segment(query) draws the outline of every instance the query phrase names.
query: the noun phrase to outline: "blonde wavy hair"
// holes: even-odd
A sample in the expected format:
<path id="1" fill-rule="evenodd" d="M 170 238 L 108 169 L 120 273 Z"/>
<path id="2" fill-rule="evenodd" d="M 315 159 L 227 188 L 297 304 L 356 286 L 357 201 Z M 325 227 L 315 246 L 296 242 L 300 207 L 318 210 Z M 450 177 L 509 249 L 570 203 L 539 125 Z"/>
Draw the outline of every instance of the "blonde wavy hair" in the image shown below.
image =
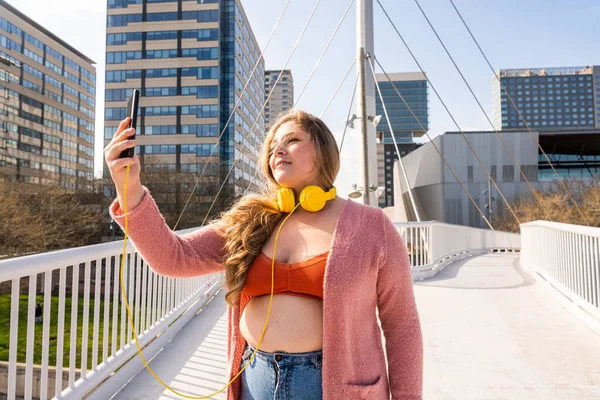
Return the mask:
<path id="1" fill-rule="evenodd" d="M 322 120 L 304 111 L 292 109 L 279 117 L 269 130 L 267 134 L 260 153 L 259 167 L 267 182 L 266 187 L 261 195 L 248 195 L 239 200 L 230 210 L 221 215 L 218 221 L 221 232 L 226 239 L 224 263 L 226 268 L 226 280 L 227 292 L 225 296 L 228 305 L 232 307 L 239 306 L 240 295 L 246 281 L 246 275 L 250 266 L 278 224 L 284 217 L 275 204 L 277 192 L 281 187 L 275 179 L 269 165 L 271 143 L 275 134 L 280 127 L 287 122 L 292 121 L 300 128 L 308 133 L 315 148 L 317 172 L 319 179 L 319 186 L 326 190 L 332 188 L 340 166 L 340 158 L 338 146 L 332 133 Z"/>

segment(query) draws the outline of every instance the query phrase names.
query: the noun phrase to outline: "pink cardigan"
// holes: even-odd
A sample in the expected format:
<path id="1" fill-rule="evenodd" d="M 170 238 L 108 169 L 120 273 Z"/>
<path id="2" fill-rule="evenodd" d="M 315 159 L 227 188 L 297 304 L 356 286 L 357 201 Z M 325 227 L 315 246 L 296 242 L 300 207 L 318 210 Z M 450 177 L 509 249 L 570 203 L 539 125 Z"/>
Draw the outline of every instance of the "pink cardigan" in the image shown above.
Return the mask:
<path id="1" fill-rule="evenodd" d="M 406 248 L 398 232 L 381 209 L 363 205 L 349 200 L 343 207 L 335 231 L 325 273 L 323 308 L 323 355 L 322 370 L 323 400 L 365 399 L 376 400 L 393 399 L 422 399 L 423 352 L 422 333 L 414 296 L 410 266 Z M 225 271 L 222 263 L 224 239 L 218 235 L 210 225 L 189 234 L 178 236 L 167 226 L 147 188 L 142 203 L 129 212 L 129 236 L 142 256 L 155 272 L 169 277 L 189 277 Z M 244 304 L 237 308 L 228 307 L 228 335 L 227 356 L 230 380 L 238 373 L 245 341 L 239 332 L 240 311 Z M 110 207 L 111 216 L 123 227 L 125 223 L 123 212 L 116 199 Z M 228 387 L 228 400 L 239 400 L 240 380 L 240 376 Z M 377 320 L 376 307 L 385 339 L 385 353 Z"/>

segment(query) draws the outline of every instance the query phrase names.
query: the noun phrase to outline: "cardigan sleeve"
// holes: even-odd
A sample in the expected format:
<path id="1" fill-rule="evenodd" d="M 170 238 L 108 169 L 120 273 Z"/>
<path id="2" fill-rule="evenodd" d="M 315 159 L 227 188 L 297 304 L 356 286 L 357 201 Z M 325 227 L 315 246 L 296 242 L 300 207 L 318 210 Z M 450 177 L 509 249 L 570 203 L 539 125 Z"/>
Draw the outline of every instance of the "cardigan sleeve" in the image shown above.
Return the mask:
<path id="1" fill-rule="evenodd" d="M 128 210 L 128 236 L 136 248 L 152 270 L 161 275 L 172 277 L 193 277 L 223 271 L 224 267 L 223 263 L 225 239 L 218 233 L 214 225 L 208 225 L 190 233 L 178 235 L 170 229 L 166 223 L 148 189 L 144 187 L 145 194 L 141 202 L 132 210 Z M 116 198 L 108 209 L 113 218 L 125 232 L 125 215 Z"/>
<path id="2" fill-rule="evenodd" d="M 382 211 L 384 237 L 383 260 L 379 268 L 377 280 L 377 299 L 378 311 L 385 340 L 386 353 L 388 364 L 388 377 L 393 400 L 400 399 L 422 399 L 423 361 L 423 344 L 421 327 L 414 294 L 411 269 L 406 246 L 390 219 Z"/>

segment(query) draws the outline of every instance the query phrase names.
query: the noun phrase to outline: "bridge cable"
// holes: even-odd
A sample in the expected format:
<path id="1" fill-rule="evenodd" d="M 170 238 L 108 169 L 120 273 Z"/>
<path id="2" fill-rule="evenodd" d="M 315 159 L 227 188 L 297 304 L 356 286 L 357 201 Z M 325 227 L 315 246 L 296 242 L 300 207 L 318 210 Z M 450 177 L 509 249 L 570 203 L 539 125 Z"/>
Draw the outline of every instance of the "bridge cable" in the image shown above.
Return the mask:
<path id="1" fill-rule="evenodd" d="M 546 160 L 555 174 L 566 193 L 569 197 L 583 219 L 588 226 L 590 226 L 589 222 L 582 212 L 577 203 L 571 195 L 563 180 L 554 167 L 550 159 L 539 143 L 526 120 L 516 105 L 512 97 L 509 93 L 506 87 L 502 83 L 499 76 L 482 49 L 471 30 L 452 0 L 450 2 L 466 28 L 494 75 L 494 76 L 509 99 L 512 105 L 525 125 L 530 135 L 544 156 Z"/>
<path id="2" fill-rule="evenodd" d="M 296 50 L 302 38 L 318 7 L 322 0 L 318 0 L 313 9 L 302 31 L 296 41 L 291 52 L 290 53 L 282 70 L 286 69 L 289 62 Z M 203 220 L 202 225 L 204 225 L 218 197 L 225 185 L 233 169 L 243 154 L 241 150 L 234 160 L 231 167 L 225 177 L 212 203 Z M 259 113 L 253 124 L 241 145 L 242 149 L 253 131 L 265 108 L 273 93 L 272 89 L 266 100 L 265 100 Z M 275 87 L 282 78 L 282 74 L 279 75 L 273 87 Z"/>
<path id="3" fill-rule="evenodd" d="M 385 9 L 379 0 L 377 1 L 381 8 L 412 57 L 419 68 L 434 91 L 436 95 L 454 123 L 465 141 L 491 182 L 494 186 L 517 222 L 520 226 L 521 223 L 518 217 L 498 186 L 496 182 L 492 177 L 482 161 L 462 130 L 451 113 L 432 83 L 425 73 L 423 69 L 394 23 Z"/>
<path id="4" fill-rule="evenodd" d="M 344 122 L 344 129 L 343 134 L 341 140 L 339 152 L 341 154 L 345 137 L 347 131 L 348 125 L 348 121 L 350 120 L 350 116 L 353 105 L 354 100 L 358 83 L 359 77 L 358 73 L 357 76 L 349 108 L 346 120 Z"/>
<path id="5" fill-rule="evenodd" d="M 307 81 L 304 85 L 298 97 L 295 102 L 296 105 L 293 107 L 296 107 L 309 83 L 313 75 L 316 71 L 321 61 L 333 40 L 336 35 L 353 3 L 354 3 L 354 0 L 351 0 L 346 9 L 328 42 L 325 48 L 316 62 L 309 76 Z M 260 170 L 257 168 L 245 191 L 244 192 L 243 196 L 245 196 L 252 185 Z"/>
<path id="6" fill-rule="evenodd" d="M 291 0 L 287 0 L 287 1 L 275 24 L 274 28 L 272 30 L 265 46 L 257 60 L 252 71 L 249 76 L 243 89 L 226 123 L 217 139 L 216 143 L 207 159 L 205 164 L 184 206 L 172 230 L 175 231 L 191 199 L 194 194 L 195 190 L 204 174 L 210 160 L 214 152 L 219 146 L 221 139 L 238 107 L 241 100 L 248 87 L 253 76 L 270 43 L 279 24 L 289 5 Z"/>
<path id="7" fill-rule="evenodd" d="M 333 40 L 342 24 L 351 7 L 355 0 L 350 0 L 350 1 L 346 9 L 334 31 L 324 49 L 315 64 L 309 76 L 307 81 L 303 87 L 298 97 L 295 102 L 296 107 L 300 100 L 311 79 L 315 72 Z"/>
<path id="8" fill-rule="evenodd" d="M 488 219 L 487 219 L 475 200 L 472 197 L 468 191 L 446 159 L 441 151 L 435 143 L 433 139 L 429 134 L 427 129 L 423 125 L 412 109 L 408 104 L 397 88 L 393 82 L 390 77 L 376 58 L 375 57 L 375 61 L 383 72 L 390 83 L 404 104 L 418 123 L 431 143 L 442 159 L 447 167 L 455 178 L 463 190 L 486 223 L 491 230 L 494 230 L 493 226 Z M 488 207 L 492 207 L 489 204 Z"/>
<path id="9" fill-rule="evenodd" d="M 407 176 L 401 156 L 393 130 L 391 123 L 383 97 L 375 72 L 372 61 L 373 57 L 369 54 L 366 55 L 367 60 L 366 60 L 370 67 L 376 87 L 380 97 L 382 106 L 394 145 L 399 158 L 398 160 L 401 168 L 402 173 L 407 185 L 408 193 L 417 221 L 421 223 L 421 219 L 413 196 L 411 186 Z M 365 188 L 365 195 L 369 194 L 368 193 L 368 188 Z M 361 121 L 364 124 L 369 122 L 366 121 Z"/>
<path id="10" fill-rule="evenodd" d="M 346 120 L 347 121 L 349 120 L 355 95 L 358 82 L 358 74 L 357 77 L 354 88 L 353 93 L 351 100 L 350 106 Z M 258 174 L 259 170 L 257 168 L 250 182 L 243 195 L 244 197 L 248 192 L 248 191 L 252 185 Z M 341 154 L 343 146 L 344 140 L 348 126 L 346 122 L 345 125 L 343 133 L 339 150 L 340 155 Z M 354 61 L 351 67 L 356 63 Z M 336 92 L 337 94 L 337 89 Z"/>
<path id="11" fill-rule="evenodd" d="M 527 178 L 518 162 L 506 144 L 501 135 L 493 124 L 484 108 L 472 89 L 461 70 L 456 63 L 453 57 L 450 53 L 445 44 L 432 24 L 430 20 L 420 4 L 418 0 L 414 0 L 440 43 L 466 85 L 494 132 L 511 158 L 513 163 L 517 168 L 540 206 L 540 207 L 544 208 L 544 206 L 537 194 L 536 190 L 532 186 Z M 548 217 L 547 210 L 544 210 L 547 219 Z"/>
<path id="12" fill-rule="evenodd" d="M 319 116 L 320 119 L 322 119 L 328 109 L 334 98 L 335 98 L 341 87 L 347 78 L 352 69 L 356 63 L 356 56 L 353 60 L 353 62 L 348 69 L 345 74 L 342 80 L 338 85 L 336 89 L 331 97 L 328 102 L 326 106 L 322 112 Z"/>

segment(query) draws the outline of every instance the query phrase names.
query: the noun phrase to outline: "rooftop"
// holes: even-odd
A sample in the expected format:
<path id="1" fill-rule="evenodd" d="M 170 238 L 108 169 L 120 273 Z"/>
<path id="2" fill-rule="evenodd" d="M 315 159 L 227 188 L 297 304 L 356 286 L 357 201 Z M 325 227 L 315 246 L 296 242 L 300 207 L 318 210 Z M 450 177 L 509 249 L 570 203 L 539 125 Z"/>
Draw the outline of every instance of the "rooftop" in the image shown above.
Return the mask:
<path id="1" fill-rule="evenodd" d="M 571 67 L 549 68 L 533 68 L 511 69 L 501 69 L 499 76 L 502 77 L 518 77 L 541 76 L 577 75 L 591 75 L 593 72 L 593 66 L 582 66 L 578 67 Z"/>
<path id="2" fill-rule="evenodd" d="M 393 82 L 405 81 L 422 80 L 427 80 L 426 75 L 420 72 L 408 72 L 406 73 L 389 73 L 388 75 Z M 376 73 L 376 77 L 378 82 L 388 82 L 388 79 L 385 74 L 381 73 Z"/>
<path id="3" fill-rule="evenodd" d="M 63 40 L 51 32 L 35 21 L 24 14 L 4 0 L 0 0 L 0 7 L 3 7 L 27 23 L 61 45 L 78 56 L 85 61 L 91 64 L 96 64 L 95 62 Z"/>

